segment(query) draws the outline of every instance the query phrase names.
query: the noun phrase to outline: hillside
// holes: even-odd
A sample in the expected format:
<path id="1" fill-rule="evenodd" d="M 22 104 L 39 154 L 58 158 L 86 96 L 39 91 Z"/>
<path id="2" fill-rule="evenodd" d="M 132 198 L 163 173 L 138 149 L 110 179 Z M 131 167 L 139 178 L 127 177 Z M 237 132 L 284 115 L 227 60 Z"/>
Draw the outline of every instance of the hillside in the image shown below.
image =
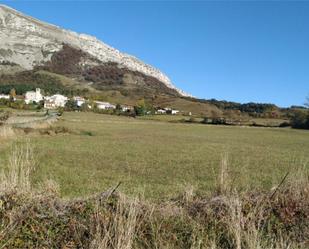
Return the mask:
<path id="1" fill-rule="evenodd" d="M 74 32 L 62 29 L 56 26 L 45 23 L 31 17 L 25 15 L 4 5 L 0 5 L 0 41 L 0 61 L 8 61 L 19 65 L 23 68 L 29 70 L 46 62 L 50 61 L 54 54 L 62 50 L 65 43 L 79 51 L 73 59 L 77 59 L 81 55 L 86 53 L 90 56 L 85 58 L 79 65 L 83 67 L 86 66 L 90 67 L 111 62 L 119 64 L 120 67 L 126 68 L 132 71 L 136 71 L 145 75 L 155 78 L 169 88 L 173 89 L 181 95 L 187 95 L 174 86 L 166 75 L 157 69 L 145 63 L 130 55 L 122 53 L 91 36 L 83 34 L 78 34 Z"/>
<path id="2" fill-rule="evenodd" d="M 1 91 L 7 92 L 9 88 L 15 88 L 20 95 L 26 90 L 40 87 L 46 92 L 51 94 L 57 92 L 69 95 L 79 94 L 116 103 L 133 105 L 143 97 L 150 103 L 159 106 L 167 106 L 200 115 L 206 115 L 214 111 L 220 113 L 219 109 L 212 104 L 204 103 L 198 103 L 189 99 L 182 98 L 189 96 L 173 85 L 167 76 L 157 69 L 143 62 L 132 56 L 123 53 L 90 36 L 62 29 L 56 26 L 45 23 L 23 14 L 4 5 L 0 5 L 0 79 Z"/>
<path id="3" fill-rule="evenodd" d="M 279 108 L 273 105 L 263 105 L 255 104 L 247 106 L 230 102 L 196 99 L 175 87 L 167 76 L 159 70 L 145 63 L 130 55 L 123 53 L 88 35 L 78 34 L 38 20 L 23 14 L 4 5 L 0 5 L 0 92 L 7 93 L 12 88 L 16 89 L 19 95 L 40 86 L 47 94 L 61 93 L 69 96 L 78 95 L 99 100 L 105 100 L 114 103 L 133 105 L 142 98 L 156 107 L 170 107 L 178 109 L 185 113 L 191 112 L 193 115 L 214 117 L 223 116 L 239 119 L 243 114 L 270 118 L 275 113 L 274 117 L 287 116 Z"/>

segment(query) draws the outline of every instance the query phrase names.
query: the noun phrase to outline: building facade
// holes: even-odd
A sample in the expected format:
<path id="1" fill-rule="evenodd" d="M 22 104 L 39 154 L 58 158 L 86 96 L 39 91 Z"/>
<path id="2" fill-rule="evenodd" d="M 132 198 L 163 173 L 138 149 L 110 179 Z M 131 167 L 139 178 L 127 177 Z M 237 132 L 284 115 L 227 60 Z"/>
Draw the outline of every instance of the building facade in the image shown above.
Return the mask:
<path id="1" fill-rule="evenodd" d="M 37 87 L 35 91 L 30 91 L 26 92 L 25 97 L 25 103 L 27 104 L 34 103 L 38 103 L 44 99 L 42 94 L 41 93 L 41 89 Z"/>
<path id="2" fill-rule="evenodd" d="M 55 109 L 60 107 L 64 107 L 68 100 L 68 97 L 58 94 L 55 95 L 46 97 L 45 98 L 44 108 L 49 109 Z"/>
<path id="3" fill-rule="evenodd" d="M 95 101 L 95 103 L 98 109 L 103 110 L 112 110 L 116 108 L 116 106 L 108 102 Z"/>

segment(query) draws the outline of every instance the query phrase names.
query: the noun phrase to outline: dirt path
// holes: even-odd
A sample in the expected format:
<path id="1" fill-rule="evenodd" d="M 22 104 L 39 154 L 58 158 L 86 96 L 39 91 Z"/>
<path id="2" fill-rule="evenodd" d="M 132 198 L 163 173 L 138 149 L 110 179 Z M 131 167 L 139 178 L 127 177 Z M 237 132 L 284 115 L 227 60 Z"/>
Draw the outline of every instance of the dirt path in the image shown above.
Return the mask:
<path id="1" fill-rule="evenodd" d="M 21 112 L 22 113 L 15 113 L 4 123 L 13 127 L 24 128 L 30 127 L 28 128 L 33 128 L 37 126 L 45 125 L 49 125 L 57 121 L 58 120 L 58 116 L 56 112 L 52 112 L 48 114 L 44 112 L 29 112 L 25 113 Z"/>

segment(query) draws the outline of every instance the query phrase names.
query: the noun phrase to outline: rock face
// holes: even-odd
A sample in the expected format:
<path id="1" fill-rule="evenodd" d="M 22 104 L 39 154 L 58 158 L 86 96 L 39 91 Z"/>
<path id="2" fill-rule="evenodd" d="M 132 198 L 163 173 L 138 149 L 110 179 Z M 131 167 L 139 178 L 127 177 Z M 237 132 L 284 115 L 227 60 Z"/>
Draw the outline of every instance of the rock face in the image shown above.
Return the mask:
<path id="1" fill-rule="evenodd" d="M 167 76 L 157 69 L 144 63 L 138 59 L 130 55 L 121 52 L 111 47 L 91 36 L 83 34 L 78 34 L 74 32 L 62 29 L 56 26 L 45 23 L 31 17 L 25 15 L 11 8 L 4 5 L 0 5 L 0 61 L 5 61 L 18 64 L 25 69 L 30 70 L 51 60 L 53 54 L 62 50 L 65 43 L 75 48 L 79 49 L 87 53 L 97 60 L 102 63 L 112 62 L 116 63 L 121 67 L 136 71 L 155 78 L 166 85 L 167 87 L 176 90 L 181 96 L 189 96 L 175 87 Z M 95 66 L 94 60 L 84 61 L 82 63 Z"/>

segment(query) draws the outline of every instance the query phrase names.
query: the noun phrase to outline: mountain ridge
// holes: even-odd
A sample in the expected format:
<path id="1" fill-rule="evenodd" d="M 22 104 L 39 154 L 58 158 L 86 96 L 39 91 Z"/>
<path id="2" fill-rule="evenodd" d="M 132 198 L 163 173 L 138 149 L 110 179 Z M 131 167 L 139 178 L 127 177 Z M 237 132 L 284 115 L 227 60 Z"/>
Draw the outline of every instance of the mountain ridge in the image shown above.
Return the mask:
<path id="1" fill-rule="evenodd" d="M 144 74 L 155 78 L 165 84 L 168 88 L 173 89 L 182 96 L 190 96 L 174 86 L 168 77 L 158 69 L 143 62 L 135 57 L 119 51 L 99 40 L 96 37 L 84 34 L 79 34 L 73 31 L 63 29 L 55 25 L 50 24 L 24 14 L 12 8 L 2 4 L 0 10 L 0 39 L 5 42 L 0 42 L 0 60 L 5 61 L 9 61 L 20 65 L 24 68 L 30 70 L 36 66 L 40 66 L 46 62 L 50 61 L 53 54 L 60 51 L 63 47 L 63 44 L 68 44 L 73 47 L 86 52 L 103 63 L 110 62 L 118 63 L 120 67 L 124 67 L 134 71 L 140 72 Z"/>

